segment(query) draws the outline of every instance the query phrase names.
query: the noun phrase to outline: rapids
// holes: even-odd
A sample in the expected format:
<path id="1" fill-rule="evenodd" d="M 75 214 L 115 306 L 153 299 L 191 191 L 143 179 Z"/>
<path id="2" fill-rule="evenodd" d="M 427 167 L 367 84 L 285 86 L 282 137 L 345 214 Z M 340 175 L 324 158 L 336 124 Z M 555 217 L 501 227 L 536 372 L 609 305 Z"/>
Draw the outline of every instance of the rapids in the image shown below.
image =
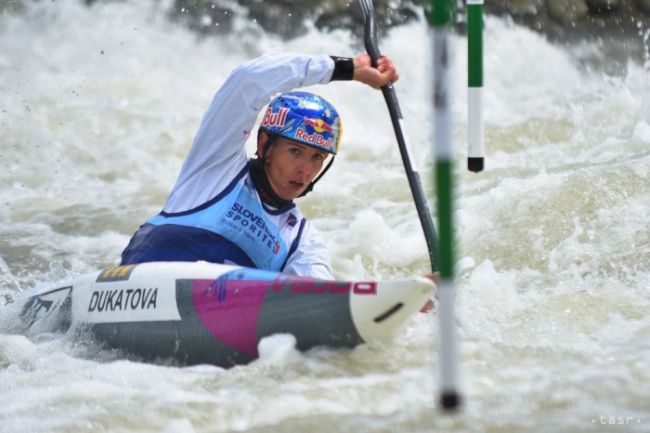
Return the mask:
<path id="1" fill-rule="evenodd" d="M 173 183 L 209 100 L 231 70 L 248 58 L 276 50 L 353 56 L 363 48 L 348 32 L 321 33 L 314 29 L 299 39 L 283 40 L 263 33 L 254 23 L 238 20 L 231 35 L 205 39 L 168 21 L 160 1 L 100 2 L 89 8 L 77 0 L 25 2 L 25 11 L 0 15 L 0 392 L 0 432 L 426 432 L 451 430 L 461 432 L 650 432 L 650 62 L 630 61 L 623 72 L 614 76 L 582 60 L 599 55 L 598 46 L 557 46 L 539 35 L 502 19 L 488 18 L 485 33 L 486 171 L 480 174 L 466 172 L 466 38 L 455 36 L 454 135 L 456 150 L 458 251 L 457 307 L 461 382 L 466 404 L 459 416 L 446 417 L 436 409 L 437 323 L 431 314 L 416 316 L 392 344 L 365 345 L 352 350 L 316 349 L 300 354 L 285 335 L 264 340 L 259 362 L 227 370 L 209 366 L 184 368 L 138 363 L 69 335 L 50 334 L 26 337 L 12 333 L 12 301 L 22 292 L 117 263 L 123 247 L 143 220 L 159 211 Z M 427 252 L 381 94 L 359 84 L 338 82 L 312 89 L 330 100 L 339 110 L 346 125 L 341 151 L 332 169 L 300 206 L 328 241 L 337 278 L 386 278 L 429 273 Z M 402 78 L 396 85 L 414 155 L 432 204 L 434 199 L 432 177 L 430 39 L 423 21 L 392 30 L 379 44 L 395 60 Z"/>

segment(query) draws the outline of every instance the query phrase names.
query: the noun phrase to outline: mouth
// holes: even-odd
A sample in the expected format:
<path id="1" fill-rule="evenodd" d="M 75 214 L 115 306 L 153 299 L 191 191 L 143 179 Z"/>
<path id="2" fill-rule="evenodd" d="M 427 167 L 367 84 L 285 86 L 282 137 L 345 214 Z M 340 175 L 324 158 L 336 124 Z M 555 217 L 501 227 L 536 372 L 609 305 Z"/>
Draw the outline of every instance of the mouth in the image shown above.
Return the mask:
<path id="1" fill-rule="evenodd" d="M 293 191 L 298 192 L 304 189 L 305 184 L 303 183 L 305 182 L 294 181 L 290 181 L 288 182 L 289 188 Z"/>

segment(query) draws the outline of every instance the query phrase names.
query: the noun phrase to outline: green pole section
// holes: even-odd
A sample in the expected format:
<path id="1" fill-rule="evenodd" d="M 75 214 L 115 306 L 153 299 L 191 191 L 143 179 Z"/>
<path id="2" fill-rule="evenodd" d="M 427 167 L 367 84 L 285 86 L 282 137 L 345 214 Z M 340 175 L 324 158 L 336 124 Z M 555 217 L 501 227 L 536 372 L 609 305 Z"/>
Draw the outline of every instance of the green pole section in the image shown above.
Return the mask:
<path id="1" fill-rule="evenodd" d="M 483 18 L 484 0 L 467 0 L 467 26 L 468 48 L 468 86 L 475 88 L 483 87 Z"/>
<path id="2" fill-rule="evenodd" d="M 484 170 L 484 156 L 485 152 L 484 137 L 483 102 L 483 18 L 484 0 L 467 0 L 467 32 L 468 54 L 468 158 L 467 163 L 469 171 L 478 172 Z"/>
<path id="3" fill-rule="evenodd" d="M 453 300 L 454 296 L 454 269 L 453 184 L 453 158 L 451 101 L 453 53 L 451 41 L 451 29 L 453 22 L 453 0 L 431 0 L 430 23 L 433 28 L 434 124 L 435 183 L 436 187 L 439 236 L 439 281 L 438 288 L 439 310 L 438 314 L 440 323 L 439 329 L 440 389 L 439 401 L 443 410 L 452 411 L 460 407 L 461 399 L 456 382 L 457 355 Z"/>
<path id="4" fill-rule="evenodd" d="M 435 28 L 442 28 L 451 26 L 454 20 L 454 12 L 453 3 L 448 0 L 430 0 L 431 8 L 428 14 L 429 24 Z"/>
<path id="5" fill-rule="evenodd" d="M 453 234 L 454 230 L 453 223 L 453 203 L 452 205 L 454 184 L 453 177 L 453 161 L 449 160 L 437 160 L 435 166 L 435 182 L 437 194 L 438 208 L 438 219 L 440 251 L 440 278 L 443 279 L 453 280 L 454 276 L 454 269 L 453 271 L 455 253 L 454 249 Z"/>

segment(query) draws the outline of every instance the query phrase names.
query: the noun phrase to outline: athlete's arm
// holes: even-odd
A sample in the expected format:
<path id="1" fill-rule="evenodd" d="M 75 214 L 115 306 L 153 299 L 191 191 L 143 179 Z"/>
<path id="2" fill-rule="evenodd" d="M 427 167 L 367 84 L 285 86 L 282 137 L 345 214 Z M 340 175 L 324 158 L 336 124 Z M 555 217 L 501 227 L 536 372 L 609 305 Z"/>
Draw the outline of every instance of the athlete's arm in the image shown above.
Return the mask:
<path id="1" fill-rule="evenodd" d="M 317 231 L 316 231 L 308 221 L 300 241 L 299 247 L 290 257 L 282 272 L 304 277 L 326 280 L 333 280 L 334 278 L 331 267 L 331 257 L 328 249 Z"/>
<path id="2" fill-rule="evenodd" d="M 315 84 L 324 84 L 330 81 L 334 68 L 334 62 L 330 56 L 311 56 L 287 53 L 283 54 L 267 55 L 248 61 L 233 71 L 214 97 L 204 116 L 189 153 L 165 206 L 166 212 L 178 212 L 193 208 L 207 201 L 218 194 L 243 167 L 247 159 L 244 146 L 254 126 L 257 115 L 261 110 L 277 93 Z"/>

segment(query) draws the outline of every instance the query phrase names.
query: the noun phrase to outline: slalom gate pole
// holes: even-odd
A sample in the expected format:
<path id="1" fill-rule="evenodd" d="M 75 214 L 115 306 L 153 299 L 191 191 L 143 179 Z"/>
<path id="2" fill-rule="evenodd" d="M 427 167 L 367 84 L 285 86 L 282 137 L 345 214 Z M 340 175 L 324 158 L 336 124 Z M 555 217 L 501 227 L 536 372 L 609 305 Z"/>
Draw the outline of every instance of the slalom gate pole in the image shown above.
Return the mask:
<path id="1" fill-rule="evenodd" d="M 484 168 L 484 155 L 485 151 L 484 138 L 483 93 L 483 18 L 484 0 L 467 0 L 467 32 L 468 54 L 468 151 L 467 168 L 473 172 L 481 172 Z"/>
<path id="2" fill-rule="evenodd" d="M 428 15 L 430 24 L 433 29 L 434 127 L 435 180 L 437 199 L 439 237 L 440 278 L 438 294 L 439 304 L 439 321 L 440 396 L 439 402 L 443 410 L 454 411 L 461 405 L 461 397 L 457 387 L 457 353 L 454 314 L 454 239 L 453 212 L 453 158 L 451 101 L 453 54 L 451 42 L 451 31 L 454 13 L 453 0 L 431 0 L 431 10 Z"/>

